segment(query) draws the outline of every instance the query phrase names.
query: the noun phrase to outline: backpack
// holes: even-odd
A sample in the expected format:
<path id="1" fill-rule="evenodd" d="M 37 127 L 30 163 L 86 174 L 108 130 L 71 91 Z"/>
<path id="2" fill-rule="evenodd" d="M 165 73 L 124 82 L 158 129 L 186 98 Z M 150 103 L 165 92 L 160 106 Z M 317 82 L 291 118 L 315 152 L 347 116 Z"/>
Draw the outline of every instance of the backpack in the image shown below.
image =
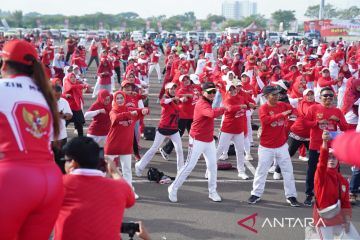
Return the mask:
<path id="1" fill-rule="evenodd" d="M 164 173 L 159 171 L 157 168 L 150 167 L 147 173 L 148 180 L 150 181 L 154 181 L 158 183 L 159 183 L 162 178 L 164 175 Z"/>

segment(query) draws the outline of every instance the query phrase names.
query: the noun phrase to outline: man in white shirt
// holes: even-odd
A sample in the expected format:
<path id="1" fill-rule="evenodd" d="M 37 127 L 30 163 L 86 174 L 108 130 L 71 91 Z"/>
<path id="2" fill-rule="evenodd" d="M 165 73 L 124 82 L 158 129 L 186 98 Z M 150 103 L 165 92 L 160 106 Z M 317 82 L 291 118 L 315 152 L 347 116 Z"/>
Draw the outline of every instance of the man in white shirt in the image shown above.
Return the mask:
<path id="1" fill-rule="evenodd" d="M 63 98 L 61 97 L 62 91 L 62 89 L 60 85 L 56 85 L 53 87 L 55 98 L 56 96 L 57 101 L 60 120 L 59 125 L 60 123 L 60 129 L 59 134 L 57 139 L 55 139 L 57 142 L 54 141 L 53 137 L 51 137 L 52 143 L 52 149 L 54 153 L 55 162 L 57 163 L 63 173 L 65 173 L 64 166 L 64 162 L 60 160 L 63 156 L 63 154 L 61 150 L 62 146 L 66 144 L 67 140 L 67 133 L 65 123 L 66 125 L 66 120 L 70 120 L 72 117 L 72 112 L 68 102 Z"/>

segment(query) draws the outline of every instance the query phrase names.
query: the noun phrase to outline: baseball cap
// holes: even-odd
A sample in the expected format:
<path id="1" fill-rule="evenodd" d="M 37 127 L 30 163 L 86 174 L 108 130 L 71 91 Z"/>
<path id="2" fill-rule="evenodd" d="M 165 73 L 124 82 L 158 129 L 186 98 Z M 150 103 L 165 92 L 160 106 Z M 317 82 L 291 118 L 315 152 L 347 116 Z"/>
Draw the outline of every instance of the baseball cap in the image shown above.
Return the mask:
<path id="1" fill-rule="evenodd" d="M 204 84 L 203 82 L 202 89 L 203 91 L 214 90 L 216 90 L 216 87 L 214 83 L 212 82 L 205 82 Z"/>
<path id="2" fill-rule="evenodd" d="M 231 84 L 227 84 L 226 87 L 226 91 L 229 91 L 231 87 L 237 88 L 236 87 L 233 83 L 229 83 Z"/>
<path id="3" fill-rule="evenodd" d="M 229 68 L 227 65 L 223 65 L 222 67 L 221 65 L 221 71 L 222 71 Z"/>
<path id="4" fill-rule="evenodd" d="M 274 86 L 267 85 L 269 86 L 265 86 L 262 90 L 262 92 L 264 95 L 275 94 L 276 94 L 280 92 L 280 90 Z"/>
<path id="5" fill-rule="evenodd" d="M 10 41 L 6 42 L 1 53 L 1 56 L 4 61 L 12 61 L 20 63 L 25 65 L 32 66 L 34 62 L 38 60 L 38 54 L 35 48 L 28 42 L 24 40 L 15 39 Z"/>
<path id="6" fill-rule="evenodd" d="M 251 78 L 249 73 L 245 72 L 244 71 L 241 75 L 242 78 L 242 76 L 246 76 L 250 78 Z"/>
<path id="7" fill-rule="evenodd" d="M 321 72 L 324 72 L 326 70 L 330 72 L 329 68 L 326 68 L 326 67 L 322 69 Z"/>
<path id="8" fill-rule="evenodd" d="M 190 79 L 189 75 L 184 74 L 179 77 L 179 81 L 182 82 L 185 77 L 188 77 Z"/>
<path id="9" fill-rule="evenodd" d="M 311 89 L 307 89 L 303 91 L 303 96 L 306 96 L 309 92 L 313 92 L 313 93 L 315 92 Z"/>
<path id="10" fill-rule="evenodd" d="M 184 54 L 180 54 L 179 57 L 180 59 L 185 58 L 186 58 L 186 55 Z"/>
<path id="11" fill-rule="evenodd" d="M 134 84 L 126 80 L 121 83 L 121 87 L 125 87 L 127 85 L 134 85 Z"/>
<path id="12" fill-rule="evenodd" d="M 170 89 L 174 86 L 178 86 L 174 83 L 172 82 L 170 82 L 165 85 L 165 89 Z"/>
<path id="13" fill-rule="evenodd" d="M 190 80 L 195 84 L 200 84 L 199 77 L 198 75 L 194 74 L 190 74 Z"/>

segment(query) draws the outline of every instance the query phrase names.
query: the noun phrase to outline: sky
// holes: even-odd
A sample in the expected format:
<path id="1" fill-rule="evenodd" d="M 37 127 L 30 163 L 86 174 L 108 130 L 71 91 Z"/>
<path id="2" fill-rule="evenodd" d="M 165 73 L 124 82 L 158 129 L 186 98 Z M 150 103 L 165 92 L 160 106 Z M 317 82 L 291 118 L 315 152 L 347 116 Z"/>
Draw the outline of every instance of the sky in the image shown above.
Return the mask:
<path id="1" fill-rule="evenodd" d="M 0 0 L 0 9 L 7 11 L 21 10 L 26 13 L 35 11 L 44 14 L 80 15 L 98 12 L 109 13 L 113 14 L 116 13 L 131 11 L 138 13 L 143 18 L 154 16 L 163 15 L 170 16 L 184 13 L 190 11 L 194 11 L 197 18 L 204 19 L 209 14 L 221 15 L 221 5 L 224 0 L 135 0 L 63 0 L 59 1 L 45 0 Z M 320 3 L 320 0 L 252 0 L 258 3 L 258 13 L 270 18 L 271 13 L 280 9 L 285 10 L 296 10 L 296 16 L 300 21 L 305 19 L 304 14 L 308 6 Z M 329 3 L 338 8 L 346 8 L 353 5 L 360 6 L 360 0 L 325 0 L 325 3 Z"/>

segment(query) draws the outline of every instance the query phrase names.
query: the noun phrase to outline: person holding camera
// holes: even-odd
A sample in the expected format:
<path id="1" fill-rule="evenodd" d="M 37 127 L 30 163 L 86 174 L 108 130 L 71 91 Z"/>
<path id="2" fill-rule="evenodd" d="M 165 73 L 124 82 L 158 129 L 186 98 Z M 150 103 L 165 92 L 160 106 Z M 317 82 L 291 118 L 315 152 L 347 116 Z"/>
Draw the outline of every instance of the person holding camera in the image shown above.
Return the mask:
<path id="1" fill-rule="evenodd" d="M 100 149 L 98 145 L 92 138 L 86 137 L 75 137 L 64 146 L 65 162 L 65 170 L 68 174 L 63 177 L 65 195 L 55 226 L 55 240 L 67 239 L 65 240 L 78 239 L 97 240 L 102 239 L 107 240 L 116 239 L 120 239 L 120 229 L 123 218 L 124 210 L 131 207 L 135 204 L 135 196 L 133 191 L 129 184 L 122 178 L 121 174 L 112 160 L 107 163 L 107 173 L 114 179 L 105 178 L 105 173 L 97 169 L 100 163 Z"/>
<path id="2" fill-rule="evenodd" d="M 329 142 L 331 138 L 328 130 L 324 130 L 322 134 L 322 144 L 320 150 L 320 154 L 314 180 L 315 204 L 313 213 L 314 223 L 317 226 L 316 229 L 321 239 L 333 239 L 337 235 L 345 234 L 347 239 L 359 239 L 360 237 L 354 226 L 350 222 L 352 214 L 351 205 L 349 199 L 349 182 L 344 178 L 340 172 L 340 167 L 339 162 L 332 153 L 332 149 L 329 149 Z"/>

